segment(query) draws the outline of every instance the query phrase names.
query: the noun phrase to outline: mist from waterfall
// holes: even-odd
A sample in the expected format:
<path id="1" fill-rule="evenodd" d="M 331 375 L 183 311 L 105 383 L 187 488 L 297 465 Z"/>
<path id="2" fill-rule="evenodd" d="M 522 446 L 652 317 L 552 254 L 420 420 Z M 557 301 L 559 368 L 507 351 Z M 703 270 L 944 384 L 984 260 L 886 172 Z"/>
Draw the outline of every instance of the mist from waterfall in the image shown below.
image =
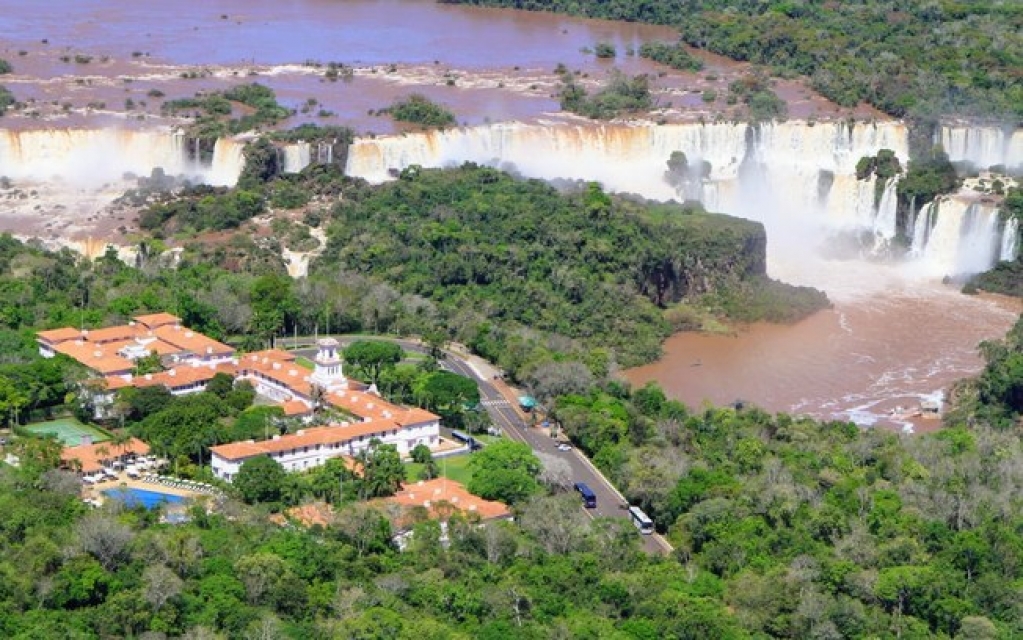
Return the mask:
<path id="1" fill-rule="evenodd" d="M 897 182 L 894 178 L 878 188 L 874 179 L 856 180 L 856 164 L 862 158 L 890 148 L 905 167 L 908 157 L 908 130 L 898 121 L 851 125 L 844 122 L 789 122 L 751 126 L 740 124 L 575 124 L 552 122 L 532 125 L 513 123 L 356 140 L 349 152 L 347 172 L 375 183 L 390 179 L 393 170 L 413 165 L 444 167 L 470 161 L 511 169 L 527 177 L 600 181 L 608 190 L 656 199 L 698 199 L 709 209 L 763 222 L 768 232 L 768 265 L 772 274 L 793 282 L 841 290 L 851 283 L 843 274 L 833 279 L 831 271 L 859 269 L 866 259 L 890 256 L 896 236 Z M 853 290 L 890 279 L 935 279 L 986 270 L 998 259 L 1015 253 L 1015 244 L 1002 241 L 1016 229 L 1000 222 L 996 207 L 951 198 L 918 215 L 911 239 L 915 247 L 891 275 L 862 277 Z M 956 155 L 981 162 L 995 160 L 1010 162 L 1023 155 L 1023 137 L 985 130 L 947 128 L 942 132 Z M 664 179 L 668 158 L 676 151 L 684 152 L 690 168 L 710 164 L 707 177 L 690 172 L 676 189 Z M 861 242 L 859 260 L 850 260 L 838 237 Z"/>
<path id="2" fill-rule="evenodd" d="M 217 140 L 211 165 L 207 166 L 194 159 L 200 155 L 187 148 L 185 134 L 174 130 L 153 130 L 147 131 L 108 128 L 104 129 L 45 129 L 17 131 L 0 129 L 0 175 L 18 181 L 36 182 L 61 181 L 84 189 L 122 180 L 126 173 L 147 177 L 154 169 L 161 168 L 166 174 L 222 186 L 234 185 L 241 171 L 243 160 L 241 142 L 230 139 Z"/>

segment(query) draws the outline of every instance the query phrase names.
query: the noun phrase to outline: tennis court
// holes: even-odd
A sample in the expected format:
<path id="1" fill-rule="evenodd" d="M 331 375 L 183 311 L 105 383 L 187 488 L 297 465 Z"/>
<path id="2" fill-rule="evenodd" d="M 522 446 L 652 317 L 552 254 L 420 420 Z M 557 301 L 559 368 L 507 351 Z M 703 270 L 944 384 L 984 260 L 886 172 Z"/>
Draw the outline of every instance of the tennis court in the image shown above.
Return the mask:
<path id="1" fill-rule="evenodd" d="M 25 425 L 24 429 L 36 435 L 51 435 L 55 436 L 68 446 L 76 446 L 84 442 L 86 438 L 92 443 L 104 442 L 110 439 L 109 435 L 93 427 L 88 426 L 71 417 Z"/>

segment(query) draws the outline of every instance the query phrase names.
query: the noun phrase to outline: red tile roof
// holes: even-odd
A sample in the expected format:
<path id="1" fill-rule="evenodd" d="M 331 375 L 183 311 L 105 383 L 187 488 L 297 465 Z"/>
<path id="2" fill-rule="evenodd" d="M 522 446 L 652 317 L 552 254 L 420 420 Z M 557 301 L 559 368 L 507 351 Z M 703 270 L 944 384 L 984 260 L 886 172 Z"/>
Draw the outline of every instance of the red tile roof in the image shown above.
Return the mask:
<path id="1" fill-rule="evenodd" d="M 177 325 L 170 326 L 164 325 L 153 330 L 153 334 L 162 340 L 184 351 L 189 351 L 198 355 L 206 355 L 207 353 L 215 355 L 229 355 L 234 353 L 234 348 L 219 342 L 202 334 Z"/>
<path id="2" fill-rule="evenodd" d="M 425 507 L 433 519 L 441 516 L 438 510 L 438 503 L 445 503 L 465 514 L 477 514 L 484 520 L 509 517 L 511 513 L 509 506 L 499 502 L 486 500 L 468 492 L 462 484 L 446 478 L 437 478 L 432 480 L 421 481 L 404 485 L 401 491 L 393 496 L 381 500 L 385 502 L 395 504 L 407 509 L 415 507 Z"/>
<path id="3" fill-rule="evenodd" d="M 82 332 L 82 338 L 91 343 L 100 344 L 110 342 L 132 340 L 140 333 L 140 328 L 126 325 L 121 325 L 97 329 L 87 330 Z"/>
<path id="4" fill-rule="evenodd" d="M 256 456 L 277 453 L 308 446 L 336 444 L 342 444 L 360 438 L 382 437 L 388 432 L 397 431 L 400 427 L 392 421 L 373 421 L 353 424 L 311 428 L 261 441 L 245 441 L 229 443 L 212 447 L 211 451 L 222 458 L 230 460 L 241 460 Z"/>
<path id="5" fill-rule="evenodd" d="M 278 524 L 282 525 L 286 524 L 288 520 L 293 520 L 302 525 L 307 527 L 311 527 L 315 525 L 326 526 L 333 520 L 333 509 L 329 504 L 323 503 L 311 503 L 290 508 L 283 514 L 274 514 L 270 516 L 270 520 Z"/>
<path id="6" fill-rule="evenodd" d="M 177 316 L 164 312 L 135 316 L 134 320 L 150 329 L 154 329 L 161 326 L 168 325 L 180 324 L 181 320 Z"/>
<path id="7" fill-rule="evenodd" d="M 116 354 L 116 350 L 111 350 L 105 345 L 95 344 L 78 340 L 67 341 L 54 345 L 54 350 L 69 356 L 86 366 L 105 376 L 110 375 L 129 373 L 134 369 L 134 364 L 129 360 Z"/>
<path id="8" fill-rule="evenodd" d="M 82 334 L 80 330 L 68 327 L 38 332 L 37 335 L 41 340 L 49 344 L 56 344 L 65 341 L 81 338 Z"/>
<path id="9" fill-rule="evenodd" d="M 61 453 L 61 459 L 65 464 L 70 466 L 73 460 L 79 460 L 80 468 L 83 473 L 91 473 L 103 469 L 102 460 L 112 460 L 121 455 L 133 454 L 138 455 L 147 455 L 150 451 L 149 445 L 136 438 L 132 438 L 125 447 L 118 446 L 108 442 L 70 447 L 65 447 Z M 108 452 L 101 455 L 98 450 L 104 448 Z"/>
<path id="10" fill-rule="evenodd" d="M 286 416 L 291 417 L 306 416 L 312 414 L 312 408 L 304 402 L 300 400 L 291 400 L 280 404 Z"/>

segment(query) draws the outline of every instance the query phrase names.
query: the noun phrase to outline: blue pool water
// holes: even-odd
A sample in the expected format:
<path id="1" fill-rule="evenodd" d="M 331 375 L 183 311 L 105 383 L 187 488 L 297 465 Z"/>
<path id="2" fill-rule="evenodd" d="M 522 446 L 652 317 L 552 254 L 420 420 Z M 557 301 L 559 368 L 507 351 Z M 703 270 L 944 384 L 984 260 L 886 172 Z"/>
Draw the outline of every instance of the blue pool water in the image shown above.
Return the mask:
<path id="1" fill-rule="evenodd" d="M 129 507 L 133 507 L 141 505 L 148 509 L 153 509 L 164 503 L 171 504 L 184 502 L 185 497 L 181 496 L 134 488 L 125 488 L 123 489 L 112 489 L 104 491 L 103 494 L 108 497 L 122 502 Z"/>

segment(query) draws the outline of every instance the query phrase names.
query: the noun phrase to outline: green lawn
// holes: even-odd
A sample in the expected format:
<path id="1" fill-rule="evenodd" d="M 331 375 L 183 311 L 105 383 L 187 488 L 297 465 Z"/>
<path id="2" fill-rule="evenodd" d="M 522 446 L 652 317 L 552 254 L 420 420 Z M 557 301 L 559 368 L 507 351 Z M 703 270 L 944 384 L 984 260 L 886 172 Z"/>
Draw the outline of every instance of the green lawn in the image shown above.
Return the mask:
<path id="1" fill-rule="evenodd" d="M 472 471 L 469 467 L 470 455 L 467 454 L 438 459 L 437 465 L 441 472 L 441 475 L 467 486 L 472 476 Z M 422 470 L 424 465 L 418 463 L 410 462 L 406 464 L 406 476 L 409 481 L 413 481 L 418 480 L 420 471 Z"/>
<path id="2" fill-rule="evenodd" d="M 480 434 L 473 434 L 474 438 L 485 445 L 493 444 L 502 440 L 502 436 L 495 436 L 485 433 Z"/>
<path id="3" fill-rule="evenodd" d="M 311 370 L 315 369 L 315 363 L 311 360 L 302 356 L 298 356 L 295 361 L 298 365 L 304 368 Z"/>

